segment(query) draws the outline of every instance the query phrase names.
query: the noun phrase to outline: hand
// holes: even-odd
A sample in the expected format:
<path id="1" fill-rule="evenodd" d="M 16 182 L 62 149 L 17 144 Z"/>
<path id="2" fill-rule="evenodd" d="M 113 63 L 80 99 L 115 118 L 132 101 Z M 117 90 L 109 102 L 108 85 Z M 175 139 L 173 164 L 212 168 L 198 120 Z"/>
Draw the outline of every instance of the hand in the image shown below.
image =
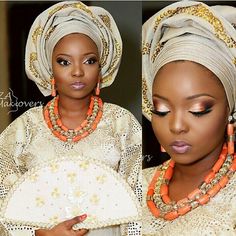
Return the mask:
<path id="1" fill-rule="evenodd" d="M 65 222 L 60 223 L 49 230 L 44 229 L 36 230 L 35 235 L 38 236 L 82 236 L 84 235 L 89 231 L 85 229 L 78 230 L 74 230 L 72 229 L 73 225 L 74 225 L 81 222 L 85 220 L 87 216 L 85 213 L 84 215 L 78 216 L 73 218 L 69 220 L 63 221 Z"/>

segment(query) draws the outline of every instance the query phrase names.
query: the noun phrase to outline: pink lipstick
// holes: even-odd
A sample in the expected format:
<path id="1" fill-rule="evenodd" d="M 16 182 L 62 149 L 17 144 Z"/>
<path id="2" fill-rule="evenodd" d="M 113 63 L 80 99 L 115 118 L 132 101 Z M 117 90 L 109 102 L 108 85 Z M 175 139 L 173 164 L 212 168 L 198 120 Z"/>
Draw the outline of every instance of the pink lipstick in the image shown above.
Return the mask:
<path id="1" fill-rule="evenodd" d="M 173 151 L 178 154 L 183 154 L 187 152 L 188 152 L 191 147 L 191 145 L 183 141 L 176 141 L 174 142 L 170 144 L 172 145 L 170 145 Z"/>
<path id="2" fill-rule="evenodd" d="M 75 82 L 72 84 L 71 85 L 72 88 L 76 90 L 79 90 L 84 88 L 85 86 L 85 84 L 81 82 L 77 81 L 78 82 Z"/>

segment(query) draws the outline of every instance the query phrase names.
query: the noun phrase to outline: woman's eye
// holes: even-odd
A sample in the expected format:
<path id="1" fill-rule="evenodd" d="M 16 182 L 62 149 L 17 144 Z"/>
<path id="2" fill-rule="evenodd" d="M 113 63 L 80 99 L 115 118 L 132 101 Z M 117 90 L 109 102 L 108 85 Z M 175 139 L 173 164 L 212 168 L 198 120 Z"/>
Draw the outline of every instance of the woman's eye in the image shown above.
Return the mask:
<path id="1" fill-rule="evenodd" d="M 98 61 L 97 60 L 96 58 L 90 58 L 86 60 L 85 60 L 84 64 L 94 64 Z"/>
<path id="2" fill-rule="evenodd" d="M 211 112 L 212 110 L 213 109 L 210 108 L 206 109 L 202 111 L 189 111 L 190 113 L 197 117 L 200 117 Z"/>
<path id="3" fill-rule="evenodd" d="M 57 63 L 63 66 L 67 66 L 71 63 L 69 61 L 61 58 L 58 58 L 57 61 Z"/>
<path id="4" fill-rule="evenodd" d="M 151 111 L 152 113 L 161 117 L 163 117 L 167 115 L 170 111 L 160 111 L 153 109 Z"/>

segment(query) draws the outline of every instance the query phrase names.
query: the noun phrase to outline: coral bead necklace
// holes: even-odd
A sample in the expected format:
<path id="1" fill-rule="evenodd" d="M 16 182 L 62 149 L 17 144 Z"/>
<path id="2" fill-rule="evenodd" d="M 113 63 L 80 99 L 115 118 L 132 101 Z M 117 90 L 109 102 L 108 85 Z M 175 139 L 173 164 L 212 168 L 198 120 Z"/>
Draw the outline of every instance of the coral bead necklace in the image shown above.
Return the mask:
<path id="1" fill-rule="evenodd" d="M 168 195 L 168 191 L 169 183 L 173 175 L 173 170 L 175 164 L 173 160 L 168 161 L 163 164 L 161 168 L 157 169 L 148 189 L 146 201 L 147 201 L 147 205 L 154 216 L 157 217 L 163 218 L 166 220 L 173 220 L 180 216 L 184 215 L 188 212 L 197 207 L 205 204 L 220 191 L 220 189 L 224 188 L 230 179 L 233 175 L 236 169 L 236 154 L 228 154 L 228 149 L 225 144 L 217 161 L 212 168 L 209 174 L 205 177 L 203 181 L 198 188 L 193 191 L 186 196 L 186 198 L 182 199 L 177 202 L 172 201 Z"/>
<path id="2" fill-rule="evenodd" d="M 63 124 L 60 118 L 58 108 L 58 104 L 59 96 L 56 97 L 47 103 L 44 109 L 44 117 L 49 128 L 56 137 L 65 142 L 77 142 L 83 138 L 87 136 L 95 130 L 102 116 L 103 110 L 103 104 L 101 98 L 100 98 L 96 96 L 91 96 L 91 99 L 89 107 L 87 114 L 87 118 L 75 129 L 69 129 L 64 125 Z"/>

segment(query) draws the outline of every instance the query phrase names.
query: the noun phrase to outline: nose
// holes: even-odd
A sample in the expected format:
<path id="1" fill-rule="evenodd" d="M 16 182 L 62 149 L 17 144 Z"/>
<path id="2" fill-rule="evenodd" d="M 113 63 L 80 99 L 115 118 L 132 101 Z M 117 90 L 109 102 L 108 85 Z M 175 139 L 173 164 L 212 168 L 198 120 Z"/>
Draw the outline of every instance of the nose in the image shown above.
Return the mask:
<path id="1" fill-rule="evenodd" d="M 84 75 L 84 73 L 83 66 L 79 64 L 74 64 L 72 70 L 72 76 L 79 77 Z"/>
<path id="2" fill-rule="evenodd" d="M 172 114 L 169 121 L 169 128 L 172 133 L 176 134 L 180 134 L 188 132 L 189 128 L 188 123 L 184 115 L 180 112 L 175 112 L 177 113 L 172 113 Z"/>

